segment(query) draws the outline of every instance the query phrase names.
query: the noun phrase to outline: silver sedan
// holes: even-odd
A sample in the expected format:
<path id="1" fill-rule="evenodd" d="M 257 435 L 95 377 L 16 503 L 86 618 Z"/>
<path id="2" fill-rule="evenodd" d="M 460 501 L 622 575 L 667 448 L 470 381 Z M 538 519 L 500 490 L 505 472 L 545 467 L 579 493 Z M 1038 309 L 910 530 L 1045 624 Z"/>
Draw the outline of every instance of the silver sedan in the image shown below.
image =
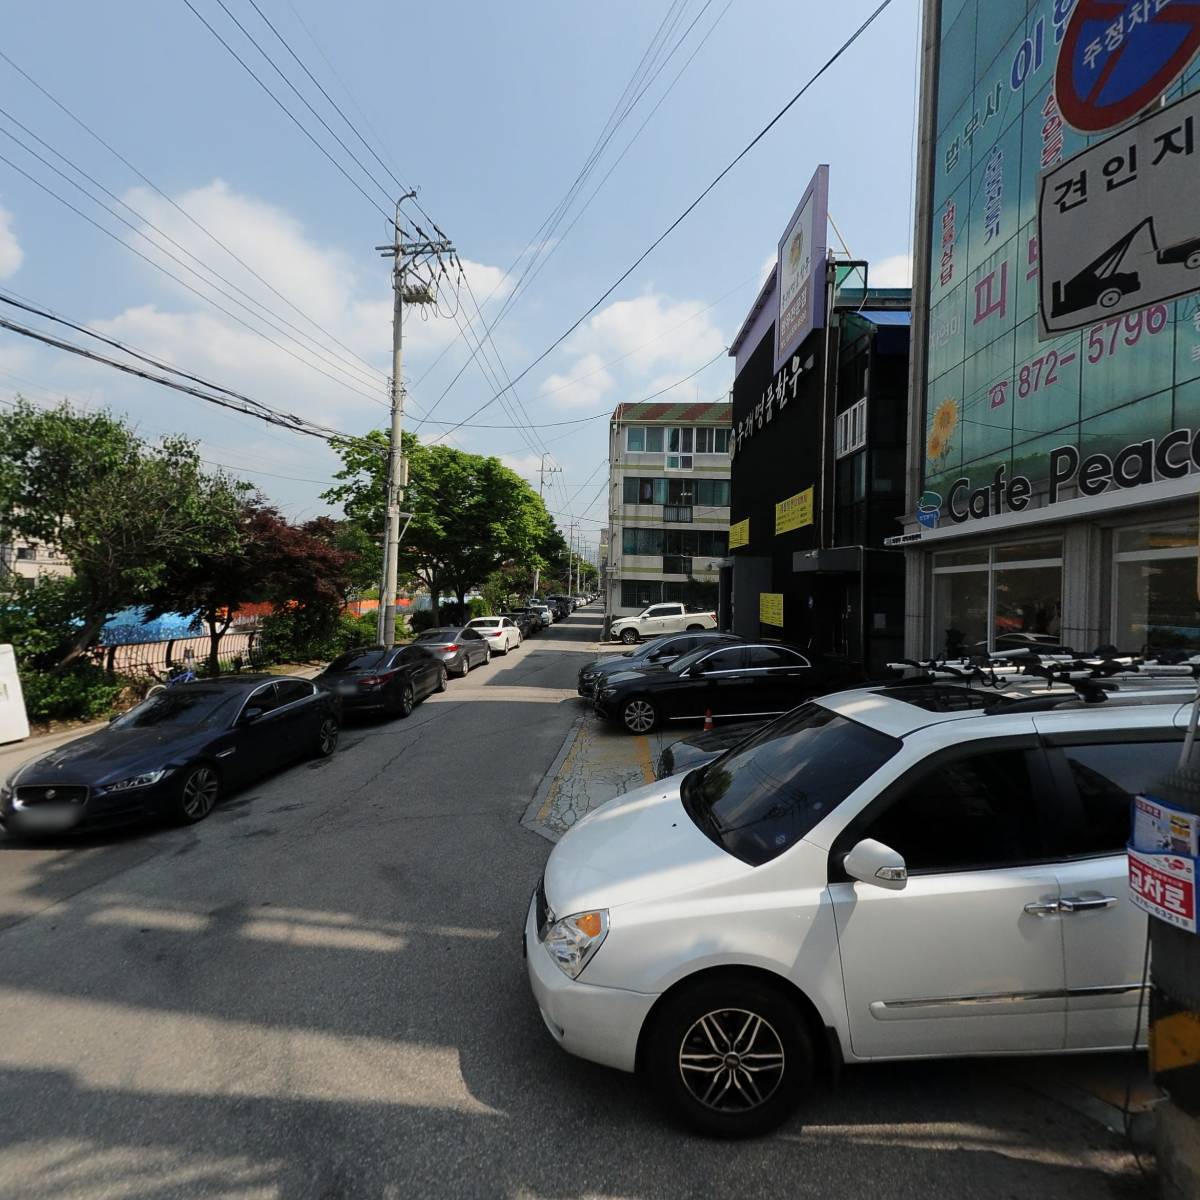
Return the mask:
<path id="1" fill-rule="evenodd" d="M 472 627 L 437 627 L 424 631 L 417 637 L 416 642 L 438 656 L 452 675 L 465 676 L 475 667 L 487 664 L 490 660 L 492 652 L 487 640 Z"/>

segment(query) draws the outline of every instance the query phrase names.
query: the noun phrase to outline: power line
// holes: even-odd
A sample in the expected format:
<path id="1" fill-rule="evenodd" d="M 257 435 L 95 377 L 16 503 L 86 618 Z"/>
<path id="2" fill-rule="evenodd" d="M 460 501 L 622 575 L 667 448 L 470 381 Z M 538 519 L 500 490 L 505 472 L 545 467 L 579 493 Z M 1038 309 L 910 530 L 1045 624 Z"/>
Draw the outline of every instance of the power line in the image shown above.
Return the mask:
<path id="1" fill-rule="evenodd" d="M 859 38 L 893 1 L 883 0 L 868 18 L 853 32 L 792 97 L 706 186 L 699 194 L 600 296 L 558 337 L 511 380 L 508 386 L 472 413 L 472 417 L 500 398 L 501 394 L 514 386 L 564 342 L 669 236 L 701 203 L 733 169 L 769 132 L 806 93 Z"/>
<path id="2" fill-rule="evenodd" d="M 0 49 L 0 58 L 73 122 L 111 154 L 147 186 L 274 295 L 332 342 L 369 370 L 383 376 L 379 371 L 300 308 L 152 180 L 111 144 Z M 203 261 L 193 254 L 196 261 Z"/>
<path id="3" fill-rule="evenodd" d="M 281 427 L 326 441 L 347 441 L 361 444 L 377 451 L 381 448 L 369 439 L 359 437 L 282 412 L 253 399 L 212 384 L 203 385 L 210 390 L 202 390 L 118 361 L 0 316 L 0 327 L 59 349 L 137 377 Z M 214 395 L 215 390 L 226 392 L 225 396 Z M 180 371 L 181 377 L 188 378 Z"/>
<path id="4" fill-rule="evenodd" d="M 485 299 L 487 304 L 530 250 L 537 247 L 514 285 L 510 298 L 521 286 L 569 209 L 578 191 L 582 189 L 609 141 L 637 103 L 646 87 L 621 111 L 625 99 L 644 77 L 657 55 L 660 41 L 665 42 L 682 14 L 682 8 L 677 12 L 671 25 L 667 26 L 679 0 L 673 1 L 604 125 L 576 178 L 548 216 L 543 221 Z M 462 375 L 469 363 L 469 358 L 459 369 L 429 410 L 433 411 Z M 435 368 L 452 346 L 452 342 L 447 344 L 418 380 L 418 384 Z M 507 302 L 489 327 L 489 332 L 499 323 L 509 306 Z M 672 55 L 668 55 L 645 87 L 654 81 Z M 554 252 L 553 246 L 547 253 L 547 257 Z M 712 0 L 706 0 L 705 9 Z"/>
<path id="5" fill-rule="evenodd" d="M 5 163 L 30 182 L 116 242 L 216 309 L 306 366 L 341 386 L 376 403 L 377 398 L 299 357 L 296 353 L 259 330 L 182 279 L 145 254 L 138 250 L 45 184 L 2 154 L 0 161 Z"/>
<path id="6" fill-rule="evenodd" d="M 370 386 L 384 379 L 382 372 L 368 366 L 366 372 L 349 360 L 323 347 L 296 325 L 268 308 L 246 291 L 211 267 L 135 208 L 102 184 L 0 106 L 0 113 L 80 175 L 166 241 L 200 265 L 209 273 L 248 300 L 249 304 L 211 282 L 185 261 L 156 243 L 111 206 L 99 199 L 31 148 L 11 131 L 0 127 L 0 132 L 18 145 L 34 158 L 124 224 L 143 240 L 175 262 L 199 280 L 310 353 L 329 354 L 346 365 L 339 368 L 327 358 L 320 359 L 334 369 L 344 373 L 347 367 L 357 374 L 348 376 L 354 383 Z M 280 321 L 289 329 L 316 347 L 315 351 L 254 310 L 259 309 Z M 363 378 L 371 371 L 378 379 Z"/>
<path id="7" fill-rule="evenodd" d="M 367 201 L 391 224 L 394 219 L 362 186 L 294 114 L 224 38 L 195 7 L 191 0 L 183 0 L 184 3 L 210 32 L 288 117 Z"/>

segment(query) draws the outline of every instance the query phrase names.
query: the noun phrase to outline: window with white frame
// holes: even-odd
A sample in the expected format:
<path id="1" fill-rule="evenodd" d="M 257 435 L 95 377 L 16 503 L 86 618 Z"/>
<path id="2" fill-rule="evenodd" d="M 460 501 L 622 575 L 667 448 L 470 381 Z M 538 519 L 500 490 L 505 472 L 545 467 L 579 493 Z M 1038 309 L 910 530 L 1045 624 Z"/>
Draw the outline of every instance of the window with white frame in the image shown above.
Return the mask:
<path id="1" fill-rule="evenodd" d="M 690 427 L 670 427 L 667 431 L 667 452 L 665 465 L 667 470 L 690 470 L 693 465 L 694 441 L 694 429 Z"/>
<path id="2" fill-rule="evenodd" d="M 1113 612 L 1112 643 L 1121 651 L 1139 653 L 1143 648 L 1200 650 L 1200 605 L 1197 601 L 1198 526 L 1195 520 L 1178 524 L 1124 529 L 1115 532 L 1113 572 Z"/>
<path id="3" fill-rule="evenodd" d="M 835 454 L 840 458 L 856 451 L 866 444 L 867 436 L 867 402 L 865 397 L 837 416 L 835 432 Z"/>
<path id="4" fill-rule="evenodd" d="M 663 449 L 663 427 L 630 425 L 626 429 L 626 451 L 631 452 L 661 453 Z"/>

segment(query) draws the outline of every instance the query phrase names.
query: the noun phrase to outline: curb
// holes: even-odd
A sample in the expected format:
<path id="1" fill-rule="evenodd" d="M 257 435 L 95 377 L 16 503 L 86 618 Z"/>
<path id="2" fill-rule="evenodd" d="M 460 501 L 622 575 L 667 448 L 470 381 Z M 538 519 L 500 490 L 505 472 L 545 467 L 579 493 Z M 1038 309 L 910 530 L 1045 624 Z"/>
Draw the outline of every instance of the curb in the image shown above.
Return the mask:
<path id="1" fill-rule="evenodd" d="M 543 777 L 520 821 L 521 826 L 556 844 L 561 835 L 549 830 L 538 820 L 546 805 L 561 769 L 585 722 L 586 712 L 578 716 L 572 723 L 555 758 Z"/>

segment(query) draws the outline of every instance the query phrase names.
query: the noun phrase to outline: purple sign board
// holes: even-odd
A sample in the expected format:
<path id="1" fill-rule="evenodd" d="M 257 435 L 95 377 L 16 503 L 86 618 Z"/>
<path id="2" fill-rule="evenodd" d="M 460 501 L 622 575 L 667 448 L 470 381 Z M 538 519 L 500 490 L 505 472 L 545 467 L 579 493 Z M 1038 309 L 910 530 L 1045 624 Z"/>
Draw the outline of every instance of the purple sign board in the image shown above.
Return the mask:
<path id="1" fill-rule="evenodd" d="M 828 195 L 828 165 L 818 166 L 778 246 L 777 283 L 778 313 L 775 326 L 775 367 L 776 373 L 812 331 L 824 325 L 826 242 Z"/>

